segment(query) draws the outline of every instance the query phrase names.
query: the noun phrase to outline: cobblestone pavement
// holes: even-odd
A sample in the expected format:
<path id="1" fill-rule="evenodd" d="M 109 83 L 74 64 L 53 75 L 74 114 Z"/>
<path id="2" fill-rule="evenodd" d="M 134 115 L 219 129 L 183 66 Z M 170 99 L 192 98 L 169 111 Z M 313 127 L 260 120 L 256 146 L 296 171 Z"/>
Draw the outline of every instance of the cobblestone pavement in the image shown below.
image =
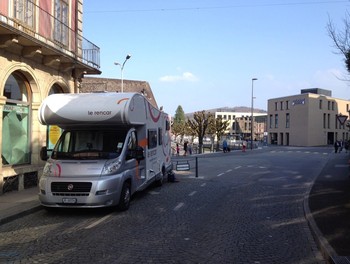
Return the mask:
<path id="1" fill-rule="evenodd" d="M 199 159 L 199 178 L 183 173 L 176 174 L 180 182 L 164 184 L 161 188 L 150 188 L 136 195 L 129 210 L 125 212 L 109 210 L 58 210 L 50 211 L 42 210 L 0 226 L 0 263 L 254 263 L 325 263 L 316 246 L 304 216 L 303 205 L 304 199 L 315 177 L 319 172 L 319 167 L 327 161 L 327 153 L 301 152 L 248 152 L 240 155 L 228 153 Z"/>

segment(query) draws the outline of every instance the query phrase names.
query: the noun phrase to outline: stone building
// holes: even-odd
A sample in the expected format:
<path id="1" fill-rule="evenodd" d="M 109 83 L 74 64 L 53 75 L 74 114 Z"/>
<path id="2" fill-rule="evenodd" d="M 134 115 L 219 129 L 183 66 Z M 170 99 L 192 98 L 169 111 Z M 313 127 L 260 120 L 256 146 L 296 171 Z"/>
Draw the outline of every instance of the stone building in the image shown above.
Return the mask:
<path id="1" fill-rule="evenodd" d="M 0 194 L 9 190 L 22 189 L 36 183 L 38 175 L 44 164 L 39 157 L 40 147 L 48 144 L 50 127 L 40 125 L 37 118 L 39 106 L 44 98 L 53 93 L 78 93 L 81 80 L 85 75 L 94 74 L 100 74 L 99 48 L 91 42 L 84 38 L 82 33 L 83 23 L 83 0 L 0 0 L 0 128 L 0 150 L 1 154 L 0 175 Z"/>
<path id="2" fill-rule="evenodd" d="M 127 80 L 123 80 L 123 90 L 121 87 L 121 79 L 104 78 L 86 77 L 81 82 L 80 92 L 88 93 L 93 92 L 121 92 L 121 89 L 124 92 L 137 92 L 143 94 L 150 102 L 154 107 L 158 108 L 157 103 L 155 99 L 151 88 L 148 82 L 144 81 Z"/>

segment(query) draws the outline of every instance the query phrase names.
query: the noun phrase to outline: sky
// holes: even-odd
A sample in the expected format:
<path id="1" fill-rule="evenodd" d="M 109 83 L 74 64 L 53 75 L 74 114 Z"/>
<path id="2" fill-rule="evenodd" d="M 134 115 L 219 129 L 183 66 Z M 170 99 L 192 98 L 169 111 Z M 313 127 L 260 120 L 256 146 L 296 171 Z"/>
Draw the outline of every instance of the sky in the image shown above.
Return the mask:
<path id="1" fill-rule="evenodd" d="M 83 17 L 83 36 L 100 48 L 101 76 L 89 76 L 121 79 L 121 68 L 115 62 L 123 63 L 128 53 L 132 56 L 125 64 L 123 71 L 123 80 L 147 81 L 150 85 L 158 105 L 167 113 L 174 115 L 179 105 L 188 113 L 216 108 L 242 106 L 251 107 L 252 89 L 254 100 L 254 108 L 266 110 L 268 99 L 300 94 L 300 89 L 319 88 L 331 90 L 334 98 L 350 99 L 350 83 L 343 80 L 350 77 L 346 70 L 343 56 L 339 54 L 327 32 L 327 26 L 331 20 L 339 31 L 344 30 L 344 20 L 350 9 L 350 1 L 291 0 L 126 0 L 84 0 Z M 253 83 L 252 78 L 258 78 Z"/>

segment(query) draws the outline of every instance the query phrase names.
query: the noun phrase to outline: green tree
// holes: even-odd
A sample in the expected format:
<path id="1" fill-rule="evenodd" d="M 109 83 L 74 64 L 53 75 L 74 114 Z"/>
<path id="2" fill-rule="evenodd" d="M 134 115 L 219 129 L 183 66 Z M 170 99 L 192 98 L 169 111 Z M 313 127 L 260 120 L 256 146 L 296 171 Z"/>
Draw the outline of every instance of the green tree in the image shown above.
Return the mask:
<path id="1" fill-rule="evenodd" d="M 346 68 L 349 74 L 350 74 L 350 13 L 348 12 L 347 11 L 346 16 L 343 20 L 344 24 L 344 29 L 342 30 L 336 30 L 335 26 L 331 20 L 329 18 L 329 22 L 327 26 L 328 34 L 332 40 L 336 49 L 338 50 L 337 54 L 338 53 L 344 56 L 344 60 Z"/>
<path id="2" fill-rule="evenodd" d="M 219 145 L 221 138 L 225 133 L 229 125 L 229 121 L 228 120 L 224 120 L 220 117 L 216 117 L 213 123 L 212 131 L 215 133 L 213 133 L 216 137 L 217 138 L 216 151 L 219 151 Z"/>
<path id="3" fill-rule="evenodd" d="M 209 112 L 206 113 L 203 109 L 203 111 L 195 112 L 193 118 L 194 119 L 188 119 L 187 122 L 187 128 L 198 136 L 199 144 L 199 153 L 203 153 L 203 139 L 205 135 L 209 132 L 209 130 L 213 125 L 214 120 L 214 116 Z"/>
<path id="4" fill-rule="evenodd" d="M 183 137 L 185 133 L 186 123 L 186 119 L 185 114 L 181 105 L 179 105 L 176 110 L 175 115 L 173 121 L 172 128 L 172 132 L 176 139 L 178 135 L 179 136 Z"/>

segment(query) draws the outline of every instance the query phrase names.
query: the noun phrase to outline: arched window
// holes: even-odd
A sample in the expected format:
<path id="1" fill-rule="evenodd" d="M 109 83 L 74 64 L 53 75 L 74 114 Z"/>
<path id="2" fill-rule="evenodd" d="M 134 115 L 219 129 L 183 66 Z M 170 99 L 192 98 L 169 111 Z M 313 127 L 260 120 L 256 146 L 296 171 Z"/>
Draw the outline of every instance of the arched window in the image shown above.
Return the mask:
<path id="1" fill-rule="evenodd" d="M 2 165 L 17 165 L 30 163 L 30 105 L 31 91 L 29 83 L 23 75 L 19 72 L 15 72 L 6 80 L 4 91 L 4 95 L 7 99 L 3 109 L 2 143 Z"/>

